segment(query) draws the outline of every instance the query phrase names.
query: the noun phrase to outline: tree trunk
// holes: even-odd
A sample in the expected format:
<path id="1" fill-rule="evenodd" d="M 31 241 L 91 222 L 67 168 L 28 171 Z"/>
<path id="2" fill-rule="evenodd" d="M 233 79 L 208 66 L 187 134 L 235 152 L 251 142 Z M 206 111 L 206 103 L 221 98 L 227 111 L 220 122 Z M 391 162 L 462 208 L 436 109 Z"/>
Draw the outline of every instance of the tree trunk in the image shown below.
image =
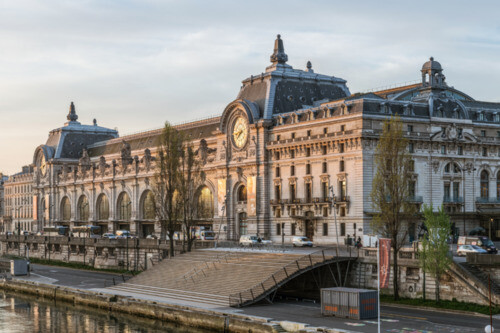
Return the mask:
<path id="1" fill-rule="evenodd" d="M 170 236 L 170 232 L 169 234 L 169 243 L 170 247 L 169 254 L 169 258 L 174 257 L 174 245 L 173 232 Z"/>
<path id="2" fill-rule="evenodd" d="M 438 273 L 435 278 L 435 286 L 436 302 L 440 302 L 440 277 Z"/>
<path id="3" fill-rule="evenodd" d="M 393 246 L 394 259 L 393 262 L 393 284 L 394 296 L 394 300 L 399 300 L 398 275 L 398 259 L 396 246 Z M 394 242 L 394 240 L 393 239 L 393 244 L 396 245 Z"/>

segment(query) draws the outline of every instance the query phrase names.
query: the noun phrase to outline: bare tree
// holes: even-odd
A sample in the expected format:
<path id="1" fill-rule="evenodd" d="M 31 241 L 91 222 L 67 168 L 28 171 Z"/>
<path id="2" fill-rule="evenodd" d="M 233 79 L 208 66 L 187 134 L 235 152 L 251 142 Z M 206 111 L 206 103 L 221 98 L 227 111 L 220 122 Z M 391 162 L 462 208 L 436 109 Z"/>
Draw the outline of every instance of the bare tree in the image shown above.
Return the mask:
<path id="1" fill-rule="evenodd" d="M 451 226 L 449 217 L 444 211 L 441 206 L 436 214 L 431 206 L 424 205 L 423 212 L 424 218 L 424 222 L 427 232 L 422 241 L 423 250 L 420 254 L 420 261 L 423 268 L 432 275 L 435 280 L 435 292 L 436 302 L 440 302 L 440 278 L 444 272 L 448 269 L 452 261 L 449 254 L 449 247 L 447 242 L 450 235 Z"/>
<path id="2" fill-rule="evenodd" d="M 152 183 L 152 188 L 155 198 L 155 211 L 161 225 L 161 234 L 160 239 L 165 239 L 167 235 L 169 239 L 169 256 L 174 256 L 174 234 L 176 230 L 176 226 L 180 213 L 179 200 L 177 199 L 180 187 L 181 165 L 181 157 L 183 141 L 180 133 L 166 121 L 158 147 L 158 155 L 156 161 L 156 170 L 154 180 Z"/>
<path id="3" fill-rule="evenodd" d="M 197 200 L 197 190 L 203 183 L 205 179 L 205 175 L 201 170 L 201 162 L 196 158 L 196 154 L 191 143 L 185 143 L 181 153 L 181 171 L 179 191 L 182 204 L 182 210 L 183 214 L 182 223 L 184 231 L 183 244 L 183 250 L 185 250 L 184 237 L 187 242 L 187 251 L 191 251 L 192 245 L 196 239 L 191 231 L 192 227 L 196 225 Z"/>
<path id="4" fill-rule="evenodd" d="M 376 170 L 372 185 L 371 199 L 375 213 L 372 223 L 372 229 L 384 237 L 390 238 L 394 257 L 393 264 L 393 278 L 394 298 L 399 300 L 398 278 L 398 254 L 408 234 L 408 221 L 414 218 L 417 211 L 415 204 L 410 201 L 410 185 L 412 170 L 411 165 L 412 161 L 407 149 L 408 141 L 403 135 L 402 122 L 398 116 L 394 116 L 384 122 L 383 130 L 376 149 L 374 159 Z"/>

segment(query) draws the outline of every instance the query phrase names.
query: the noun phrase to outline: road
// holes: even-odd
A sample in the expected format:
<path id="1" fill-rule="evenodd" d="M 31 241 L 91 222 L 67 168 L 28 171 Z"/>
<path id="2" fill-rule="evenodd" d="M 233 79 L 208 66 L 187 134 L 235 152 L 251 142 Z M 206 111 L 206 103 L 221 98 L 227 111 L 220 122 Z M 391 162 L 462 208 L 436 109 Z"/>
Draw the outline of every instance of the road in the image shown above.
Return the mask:
<path id="1" fill-rule="evenodd" d="M 484 332 L 484 327 L 489 324 L 489 318 L 469 315 L 445 313 L 430 309 L 431 310 L 408 309 L 395 306 L 382 306 L 381 311 L 381 332 L 402 333 L 447 333 L 451 332 L 456 333 L 460 332 L 465 333 L 476 333 Z M 305 323 L 317 327 L 328 327 L 342 329 L 357 332 L 366 332 L 372 333 L 377 331 L 377 319 L 361 320 L 356 320 L 321 316 L 320 304 L 306 303 L 294 301 L 285 301 L 287 302 L 276 303 L 272 305 L 256 305 L 240 310 L 243 314 L 274 318 L 277 320 L 285 320 Z M 500 319 L 493 319 L 493 326 L 500 328 Z"/>
<path id="2" fill-rule="evenodd" d="M 20 276 L 15 278 L 43 283 L 52 284 L 71 287 L 81 289 L 88 289 L 108 287 L 115 283 L 117 284 L 128 278 L 118 274 L 72 269 L 63 267 L 32 264 L 32 269 L 30 277 L 24 277 Z"/>

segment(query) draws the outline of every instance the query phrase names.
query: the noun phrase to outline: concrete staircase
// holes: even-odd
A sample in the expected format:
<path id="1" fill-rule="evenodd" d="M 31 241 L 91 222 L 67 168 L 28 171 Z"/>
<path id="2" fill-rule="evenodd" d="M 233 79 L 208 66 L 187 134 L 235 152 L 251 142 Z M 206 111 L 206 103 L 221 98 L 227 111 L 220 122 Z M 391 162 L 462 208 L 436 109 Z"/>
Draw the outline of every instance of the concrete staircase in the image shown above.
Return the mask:
<path id="1" fill-rule="evenodd" d="M 454 275 L 472 290 L 487 303 L 489 299 L 488 279 L 488 275 L 474 265 L 464 262 L 461 263 L 453 262 L 450 267 L 449 272 Z M 491 296 L 493 304 L 497 305 L 500 304 L 500 287 L 492 278 L 491 283 Z"/>
<path id="2" fill-rule="evenodd" d="M 180 300 L 219 306 L 229 306 L 229 295 L 251 288 L 259 281 L 261 281 L 283 267 L 299 259 L 302 255 L 294 254 L 242 252 L 207 251 L 201 250 L 180 255 L 163 261 L 159 264 L 131 279 L 126 282 L 108 289 L 129 293 Z"/>

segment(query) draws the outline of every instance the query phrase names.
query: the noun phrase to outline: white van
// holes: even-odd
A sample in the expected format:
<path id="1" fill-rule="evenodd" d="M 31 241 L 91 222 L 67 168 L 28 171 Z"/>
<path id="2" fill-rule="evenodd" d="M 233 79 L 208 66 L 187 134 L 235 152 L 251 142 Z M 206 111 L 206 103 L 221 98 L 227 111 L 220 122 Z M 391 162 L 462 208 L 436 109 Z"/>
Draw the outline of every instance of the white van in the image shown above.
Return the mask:
<path id="1" fill-rule="evenodd" d="M 239 244 L 245 246 L 255 245 L 258 244 L 258 237 L 255 235 L 242 235 L 240 238 Z"/>
<path id="2" fill-rule="evenodd" d="M 313 242 L 306 237 L 302 236 L 294 236 L 292 240 L 292 243 L 295 248 L 297 246 L 302 247 L 311 247 L 313 246 Z"/>

